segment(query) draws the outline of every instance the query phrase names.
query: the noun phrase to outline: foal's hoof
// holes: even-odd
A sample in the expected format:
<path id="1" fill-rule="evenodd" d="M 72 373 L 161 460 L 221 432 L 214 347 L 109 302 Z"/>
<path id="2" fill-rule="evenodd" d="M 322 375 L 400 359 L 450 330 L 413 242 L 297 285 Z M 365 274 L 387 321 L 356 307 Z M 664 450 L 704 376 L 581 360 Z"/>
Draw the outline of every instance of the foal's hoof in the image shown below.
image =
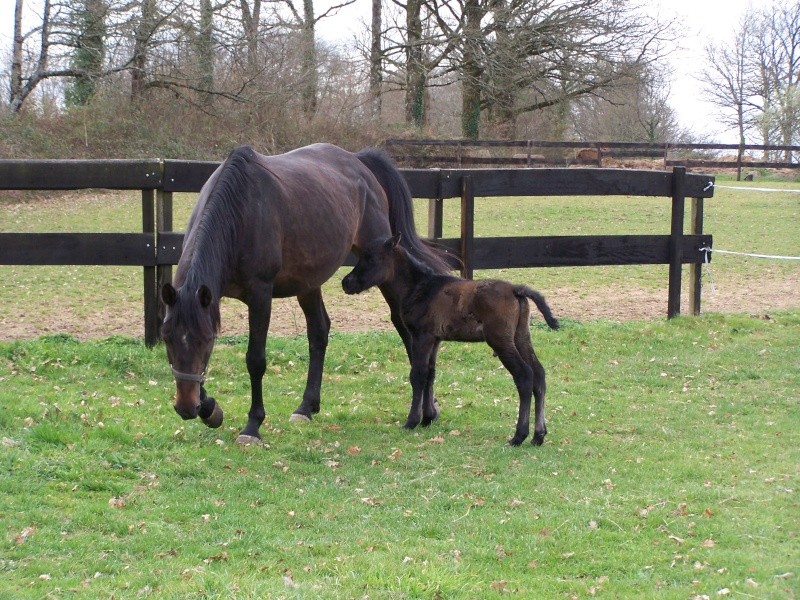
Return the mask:
<path id="1" fill-rule="evenodd" d="M 261 439 L 257 437 L 244 434 L 240 434 L 236 439 L 236 443 L 243 446 L 256 445 L 260 445 L 263 443 Z"/>
<path id="2" fill-rule="evenodd" d="M 541 446 L 544 442 L 544 440 L 545 434 L 534 434 L 533 439 L 532 437 L 531 443 L 535 446 Z"/>
<path id="3" fill-rule="evenodd" d="M 312 421 L 311 417 L 300 413 L 291 413 L 289 420 L 291 422 L 304 423 L 308 423 Z"/>
<path id="4" fill-rule="evenodd" d="M 224 417 L 223 411 L 218 403 L 214 399 L 209 397 L 208 401 L 214 404 L 210 415 L 204 417 L 201 414 L 201 421 L 210 428 L 218 428 L 222 425 Z"/>

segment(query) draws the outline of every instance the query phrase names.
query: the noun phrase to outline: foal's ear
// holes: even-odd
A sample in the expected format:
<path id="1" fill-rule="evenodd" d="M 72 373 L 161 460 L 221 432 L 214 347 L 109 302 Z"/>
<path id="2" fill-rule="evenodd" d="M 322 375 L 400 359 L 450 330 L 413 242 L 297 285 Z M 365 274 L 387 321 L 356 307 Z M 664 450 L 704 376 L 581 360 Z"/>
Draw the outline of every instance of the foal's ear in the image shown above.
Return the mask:
<path id="1" fill-rule="evenodd" d="M 385 242 L 384 246 L 387 250 L 391 250 L 399 244 L 402 238 L 402 234 L 399 232 Z"/>
<path id="2" fill-rule="evenodd" d="M 197 297 L 200 303 L 203 308 L 207 308 L 211 305 L 213 298 L 211 290 L 205 285 L 201 285 L 198 289 L 197 293 Z"/>
<path id="3" fill-rule="evenodd" d="M 161 293 L 162 300 L 164 304 L 171 307 L 174 306 L 177 300 L 177 293 L 174 287 L 170 283 L 166 283 L 162 288 Z"/>

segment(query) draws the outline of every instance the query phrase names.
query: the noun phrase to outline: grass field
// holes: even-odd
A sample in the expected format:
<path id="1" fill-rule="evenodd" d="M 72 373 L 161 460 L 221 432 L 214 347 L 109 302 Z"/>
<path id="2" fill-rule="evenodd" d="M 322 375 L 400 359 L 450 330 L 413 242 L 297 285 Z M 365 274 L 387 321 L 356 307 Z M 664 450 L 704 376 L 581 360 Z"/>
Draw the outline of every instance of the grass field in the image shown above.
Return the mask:
<path id="1" fill-rule="evenodd" d="M 707 309 L 746 306 L 743 313 L 674 319 L 595 319 L 573 307 L 663 290 L 666 311 L 666 267 L 518 270 L 500 275 L 533 284 L 548 296 L 564 326 L 552 332 L 536 321 L 531 334 L 548 376 L 548 436 L 543 447 L 508 448 L 518 407 L 512 380 L 485 344 L 443 344 L 436 385 L 443 416 L 428 429 L 402 430 L 410 396 L 404 352 L 396 334 L 383 331 L 336 331 L 331 339 L 323 384 L 323 411 L 310 426 L 288 423 L 301 395 L 308 361 L 304 336 L 272 336 L 269 341 L 264 446 L 241 448 L 232 443 L 244 422 L 250 396 L 244 364 L 245 343 L 231 313 L 213 356 L 207 389 L 225 409 L 226 421 L 218 431 L 178 419 L 170 406 L 174 387 L 162 346 L 148 351 L 136 335 L 112 336 L 109 332 L 130 330 L 131 315 L 141 315 L 141 273 L 139 269 L 0 266 L 0 326 L 7 332 L 24 319 L 45 323 L 43 330 L 59 333 L 26 339 L 0 334 L 0 598 L 609 598 L 797 598 L 800 592 L 800 263 L 716 256 L 711 267 L 717 293 L 704 299 Z M 477 234 L 667 233 L 669 202 L 658 199 L 499 199 L 478 204 Z M 720 190 L 707 202 L 706 227 L 720 249 L 800 256 L 800 195 Z M 70 194 L 29 203 L 0 195 L 0 231 L 136 231 L 139 221 L 137 196 L 116 194 Z M 386 310 L 374 296 L 342 309 L 336 279 L 327 289 L 334 323 L 345 308 L 353 315 Z M 175 223 L 185 222 L 192 201 L 189 196 L 177 199 Z M 446 205 L 446 235 L 454 235 L 456 202 Z"/>
<path id="2" fill-rule="evenodd" d="M 513 383 L 485 345 L 445 344 L 441 354 L 437 391 L 444 415 L 429 430 L 402 431 L 409 393 L 402 347 L 391 333 L 355 333 L 333 336 L 326 371 L 322 414 L 311 425 L 290 425 L 287 419 L 302 393 L 306 363 L 304 338 L 273 338 L 266 383 L 268 407 L 264 446 L 241 448 L 232 443 L 244 420 L 248 401 L 242 338 L 222 338 L 214 355 L 209 388 L 226 410 L 226 422 L 219 431 L 178 419 L 169 405 L 173 386 L 161 347 L 151 352 L 125 337 L 83 342 L 63 336 L 0 344 L 1 523 L 0 598 L 340 598 L 629 597 L 686 598 L 721 597 L 792 598 L 798 595 L 800 448 L 800 347 L 800 311 L 789 311 L 766 320 L 734 315 L 623 324 L 567 322 L 558 333 L 535 326 L 532 337 L 549 375 L 549 435 L 543 447 L 506 448 L 516 415 Z"/>

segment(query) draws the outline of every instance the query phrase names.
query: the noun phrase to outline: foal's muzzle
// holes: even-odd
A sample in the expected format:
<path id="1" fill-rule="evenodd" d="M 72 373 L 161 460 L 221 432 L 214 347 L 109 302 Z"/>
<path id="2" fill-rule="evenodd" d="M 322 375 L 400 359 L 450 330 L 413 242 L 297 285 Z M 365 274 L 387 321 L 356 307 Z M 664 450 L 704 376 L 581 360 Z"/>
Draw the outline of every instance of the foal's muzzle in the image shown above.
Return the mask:
<path id="1" fill-rule="evenodd" d="M 344 292 L 349 295 L 354 295 L 364 290 L 359 284 L 355 277 L 351 274 L 344 277 L 342 281 L 342 287 Z"/>

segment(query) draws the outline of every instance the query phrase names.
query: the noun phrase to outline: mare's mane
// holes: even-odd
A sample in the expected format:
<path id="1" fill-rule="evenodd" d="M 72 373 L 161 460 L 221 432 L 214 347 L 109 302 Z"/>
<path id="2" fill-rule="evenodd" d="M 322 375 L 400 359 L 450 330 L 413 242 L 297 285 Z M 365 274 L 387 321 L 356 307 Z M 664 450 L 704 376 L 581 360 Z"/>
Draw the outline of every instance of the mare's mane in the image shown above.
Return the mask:
<path id="1" fill-rule="evenodd" d="M 248 187 L 248 172 L 254 165 L 261 167 L 256 161 L 255 151 L 251 147 L 243 146 L 233 150 L 223 165 L 215 182 L 191 227 L 194 235 L 192 258 L 186 269 L 182 287 L 189 294 L 194 295 L 202 284 L 212 290 L 213 299 L 210 307 L 214 332 L 203 332 L 203 335 L 212 335 L 220 329 L 219 297 L 221 292 L 220 288 L 235 268 L 239 233 L 244 224 L 246 207 L 250 199 L 246 191 Z M 188 309 L 175 318 L 184 319 L 189 330 L 202 331 L 202 321 L 197 310 Z M 263 169 L 265 177 L 272 177 L 267 170 Z M 195 302 L 186 297 L 185 302 Z"/>
<path id="2" fill-rule="evenodd" d="M 249 199 L 248 194 L 244 192 L 247 188 L 248 167 L 256 159 L 253 149 L 245 146 L 234 149 L 226 161 L 194 225 L 196 236 L 192 261 L 187 276 L 187 284 L 190 277 L 199 279 L 196 284 L 209 283 L 204 276 L 213 274 L 215 278 L 226 275 L 233 269 L 234 264 L 238 234 L 243 225 L 245 209 Z"/>

